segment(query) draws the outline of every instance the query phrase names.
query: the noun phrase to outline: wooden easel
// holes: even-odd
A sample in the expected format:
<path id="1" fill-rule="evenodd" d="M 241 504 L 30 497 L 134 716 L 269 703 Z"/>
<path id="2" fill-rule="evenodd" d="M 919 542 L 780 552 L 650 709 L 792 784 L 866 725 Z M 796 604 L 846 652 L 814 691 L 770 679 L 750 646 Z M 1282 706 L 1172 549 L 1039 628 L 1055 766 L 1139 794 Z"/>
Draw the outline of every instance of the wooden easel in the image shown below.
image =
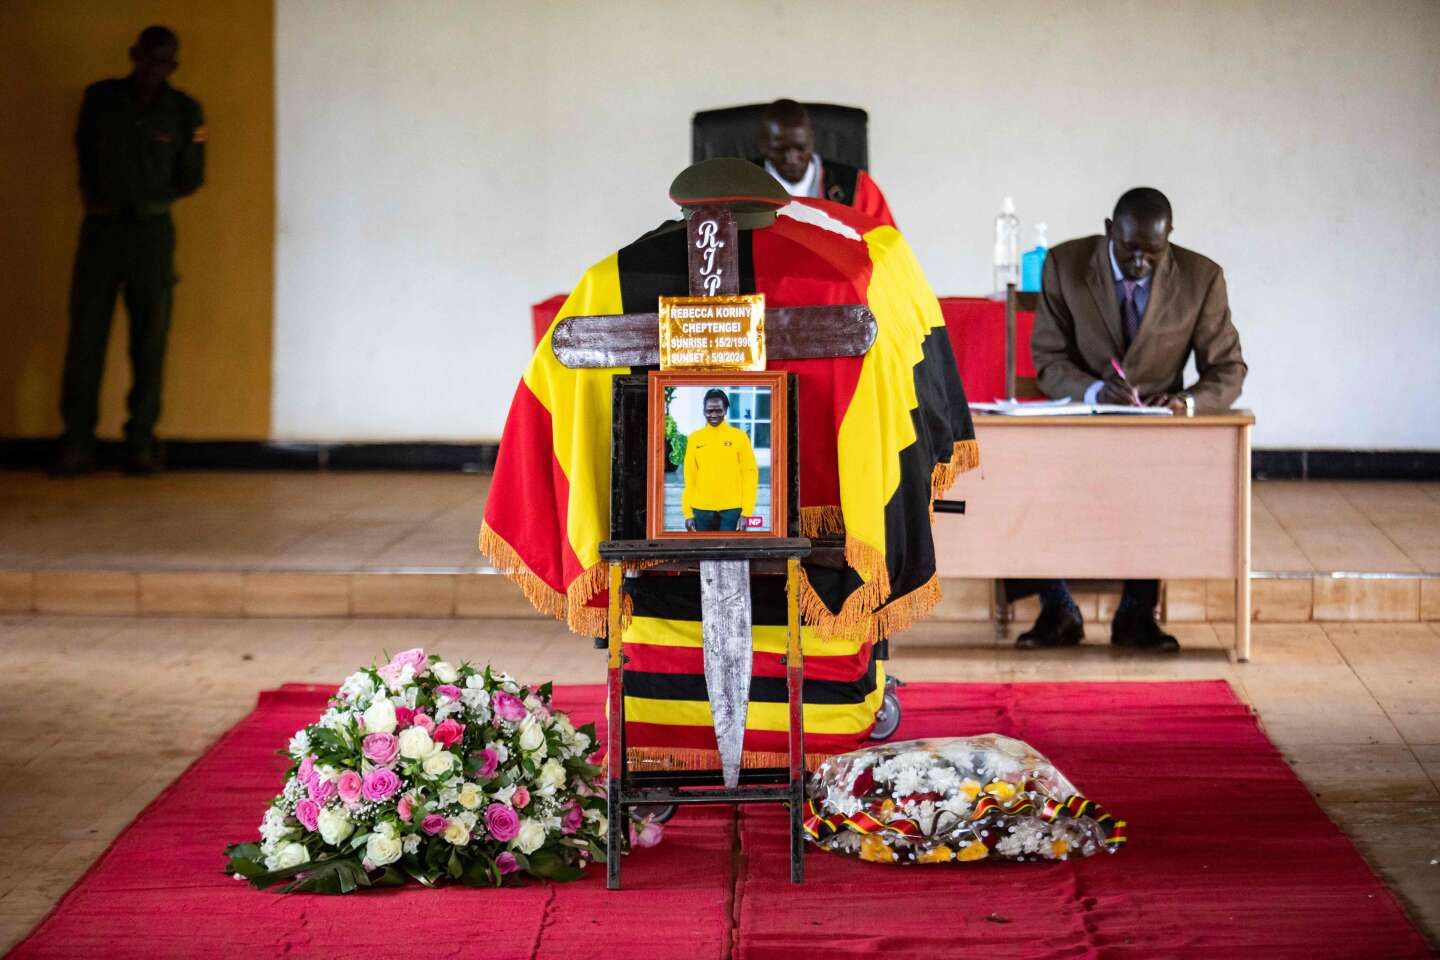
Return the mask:
<path id="1" fill-rule="evenodd" d="M 639 805 L 776 802 L 786 804 L 789 812 L 791 881 L 802 882 L 804 842 L 801 825 L 804 796 L 803 664 L 798 596 L 801 559 L 812 555 L 811 541 L 798 535 L 798 441 L 788 445 L 790 483 L 783 495 L 791 498 L 789 537 L 780 538 L 692 538 L 680 540 L 648 540 L 634 535 L 635 502 L 626 501 L 636 469 L 626 453 L 635 448 L 635 432 L 631 425 L 633 405 L 626 402 L 627 381 L 641 378 L 617 376 L 612 476 L 611 540 L 600 544 L 600 557 L 608 564 L 607 681 L 609 704 L 607 747 L 607 887 L 618 890 L 629 809 Z M 785 575 L 786 581 L 787 632 L 786 667 L 788 754 L 785 768 L 734 768 L 718 781 L 713 771 L 632 772 L 629 768 L 624 731 L 623 589 L 627 565 L 636 575 L 699 571 L 736 561 L 747 562 L 752 576 Z M 876 321 L 865 305 L 829 305 L 767 311 L 767 353 L 777 359 L 863 355 L 875 341 Z M 654 364 L 659 356 L 658 314 L 631 314 L 599 317 L 572 317 L 558 324 L 551 338 L 557 358 L 569 367 L 610 367 Z M 694 296 L 738 294 L 737 230 L 734 215 L 727 206 L 695 207 L 687 225 L 689 289 Z M 722 238 L 703 258 L 701 236 Z M 789 420 L 793 438 L 798 427 L 793 413 Z"/>

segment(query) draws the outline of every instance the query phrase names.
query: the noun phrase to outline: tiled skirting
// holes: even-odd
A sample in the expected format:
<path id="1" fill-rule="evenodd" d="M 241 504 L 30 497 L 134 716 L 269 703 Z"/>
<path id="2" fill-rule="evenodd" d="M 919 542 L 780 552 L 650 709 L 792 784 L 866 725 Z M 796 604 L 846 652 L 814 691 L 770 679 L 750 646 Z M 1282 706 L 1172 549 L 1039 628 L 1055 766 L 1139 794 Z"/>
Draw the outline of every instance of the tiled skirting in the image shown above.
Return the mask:
<path id="1" fill-rule="evenodd" d="M 123 616 L 515 618 L 537 617 L 517 587 L 496 572 L 425 570 L 347 572 L 224 572 L 47 569 L 0 571 L 0 613 L 37 613 Z M 1259 622 L 1356 621 L 1440 621 L 1440 576 L 1423 574 L 1343 573 L 1256 573 L 1252 583 L 1254 619 Z M 1233 620 L 1233 581 L 1224 580 L 1174 580 L 1166 583 L 1163 614 L 1171 622 L 1227 622 Z M 992 617 L 993 580 L 949 579 L 942 582 L 944 598 L 934 613 L 936 620 L 983 623 Z M 1117 589 L 1077 590 L 1077 602 L 1088 621 L 1108 621 L 1118 599 Z M 1034 598 L 1014 604 L 1015 621 L 1034 618 Z"/>

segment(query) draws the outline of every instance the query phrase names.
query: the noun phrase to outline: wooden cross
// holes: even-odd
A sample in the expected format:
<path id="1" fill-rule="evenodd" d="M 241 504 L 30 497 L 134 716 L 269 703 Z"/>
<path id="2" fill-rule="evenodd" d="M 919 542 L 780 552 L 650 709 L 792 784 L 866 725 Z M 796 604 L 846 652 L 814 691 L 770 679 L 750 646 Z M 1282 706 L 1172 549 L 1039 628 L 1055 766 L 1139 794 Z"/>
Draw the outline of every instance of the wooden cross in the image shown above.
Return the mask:
<path id="1" fill-rule="evenodd" d="M 766 340 L 768 356 L 773 359 L 827 358 L 864 355 L 873 345 L 878 331 L 874 316 L 866 305 L 852 304 L 766 309 Z M 658 311 L 610 315 L 570 317 L 558 323 L 552 334 L 552 350 L 562 364 L 572 368 L 597 368 L 656 365 L 660 357 Z M 724 206 L 696 207 L 687 225 L 689 293 L 694 296 L 713 296 L 739 293 L 738 234 L 733 213 Z M 719 247 L 708 246 L 713 238 Z"/>

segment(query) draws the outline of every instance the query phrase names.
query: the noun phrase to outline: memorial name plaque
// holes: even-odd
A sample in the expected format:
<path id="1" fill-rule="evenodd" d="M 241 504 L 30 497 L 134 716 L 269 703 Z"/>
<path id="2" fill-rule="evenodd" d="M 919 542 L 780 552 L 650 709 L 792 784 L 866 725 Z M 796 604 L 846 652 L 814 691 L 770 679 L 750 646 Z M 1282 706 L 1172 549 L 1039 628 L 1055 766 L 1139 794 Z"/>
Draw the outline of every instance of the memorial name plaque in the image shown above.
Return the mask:
<path id="1" fill-rule="evenodd" d="M 660 369 L 691 369 L 763 371 L 766 365 L 764 326 L 764 294 L 703 297 L 659 297 Z"/>

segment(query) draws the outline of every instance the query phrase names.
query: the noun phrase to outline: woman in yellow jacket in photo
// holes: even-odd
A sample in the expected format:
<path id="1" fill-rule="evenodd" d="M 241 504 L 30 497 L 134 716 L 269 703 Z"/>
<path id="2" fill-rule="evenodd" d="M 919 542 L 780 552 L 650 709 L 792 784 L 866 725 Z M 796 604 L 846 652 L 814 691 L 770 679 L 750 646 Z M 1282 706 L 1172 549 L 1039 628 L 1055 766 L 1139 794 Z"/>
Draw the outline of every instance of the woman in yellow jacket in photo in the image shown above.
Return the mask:
<path id="1" fill-rule="evenodd" d="M 745 432 L 725 422 L 730 400 L 723 390 L 716 388 L 705 393 L 703 408 L 706 425 L 688 436 L 684 465 L 684 483 L 681 506 L 687 532 L 729 531 L 743 530 L 744 518 L 754 513 L 757 498 L 758 472 L 754 450 Z"/>

